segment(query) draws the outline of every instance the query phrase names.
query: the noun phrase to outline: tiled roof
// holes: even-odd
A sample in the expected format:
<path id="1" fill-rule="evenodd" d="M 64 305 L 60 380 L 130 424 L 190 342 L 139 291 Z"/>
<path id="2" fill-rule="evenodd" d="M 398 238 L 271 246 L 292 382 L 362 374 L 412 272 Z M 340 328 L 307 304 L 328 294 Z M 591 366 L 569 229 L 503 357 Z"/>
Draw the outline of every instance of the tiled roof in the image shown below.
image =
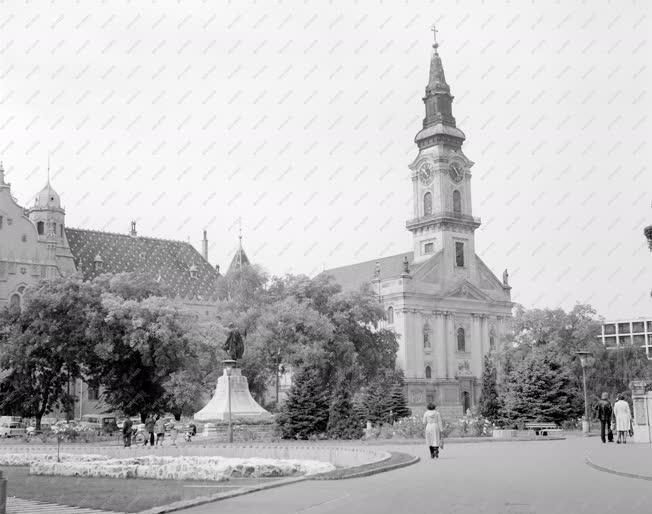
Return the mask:
<path id="1" fill-rule="evenodd" d="M 199 253 L 192 245 L 184 242 L 81 229 L 65 228 L 66 235 L 77 269 L 82 273 L 84 280 L 90 280 L 103 273 L 143 272 L 160 281 L 173 297 L 208 301 L 217 299 L 216 282 L 219 274 Z"/>
<path id="2" fill-rule="evenodd" d="M 240 269 L 241 267 L 246 265 L 250 265 L 250 262 L 243 248 L 241 243 L 233 258 L 228 268 L 227 273 L 233 272 Z"/>
<path id="3" fill-rule="evenodd" d="M 399 277 L 403 272 L 403 261 L 406 256 L 410 265 L 410 273 L 415 271 L 411 266 L 413 259 L 413 252 L 406 252 L 394 256 L 384 257 L 364 262 L 323 271 L 320 275 L 332 276 L 335 282 L 339 284 L 344 291 L 358 291 L 363 284 L 371 282 L 374 278 L 377 262 L 380 269 L 380 278 L 385 279 L 395 277 Z"/>

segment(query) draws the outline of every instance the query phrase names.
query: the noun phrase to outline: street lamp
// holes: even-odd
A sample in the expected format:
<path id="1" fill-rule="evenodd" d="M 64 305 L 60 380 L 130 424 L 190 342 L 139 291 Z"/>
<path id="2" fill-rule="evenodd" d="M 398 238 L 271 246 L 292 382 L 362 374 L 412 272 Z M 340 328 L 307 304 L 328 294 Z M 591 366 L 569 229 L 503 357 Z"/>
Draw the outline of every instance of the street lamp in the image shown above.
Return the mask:
<path id="1" fill-rule="evenodd" d="M 585 434 L 588 434 L 590 430 L 589 415 L 586 381 L 586 374 L 585 369 L 588 363 L 588 358 L 592 356 L 592 352 L 583 350 L 585 351 L 576 351 L 575 354 L 579 357 L 582 370 L 583 382 L 584 401 L 585 409 L 585 415 L 584 420 L 582 424 L 582 429 Z"/>

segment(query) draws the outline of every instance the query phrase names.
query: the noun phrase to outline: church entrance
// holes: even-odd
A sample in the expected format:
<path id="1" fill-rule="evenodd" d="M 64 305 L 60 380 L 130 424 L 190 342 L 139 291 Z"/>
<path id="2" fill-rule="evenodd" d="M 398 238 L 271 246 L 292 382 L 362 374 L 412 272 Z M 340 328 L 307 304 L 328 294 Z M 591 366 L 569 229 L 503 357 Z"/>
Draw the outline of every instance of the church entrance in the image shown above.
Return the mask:
<path id="1" fill-rule="evenodd" d="M 463 391 L 462 394 L 462 398 L 463 414 L 466 414 L 467 410 L 470 409 L 471 405 L 470 399 L 470 395 L 468 391 Z"/>

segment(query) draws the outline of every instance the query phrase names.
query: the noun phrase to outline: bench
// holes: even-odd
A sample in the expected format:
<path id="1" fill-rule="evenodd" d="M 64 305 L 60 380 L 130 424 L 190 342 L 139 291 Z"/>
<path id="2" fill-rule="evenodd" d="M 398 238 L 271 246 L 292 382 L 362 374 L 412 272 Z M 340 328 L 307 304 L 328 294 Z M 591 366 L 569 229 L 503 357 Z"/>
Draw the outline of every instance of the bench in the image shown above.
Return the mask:
<path id="1" fill-rule="evenodd" d="M 526 430 L 534 432 L 535 436 L 547 436 L 553 434 L 561 434 L 562 429 L 557 427 L 556 423 L 526 423 L 525 426 Z"/>

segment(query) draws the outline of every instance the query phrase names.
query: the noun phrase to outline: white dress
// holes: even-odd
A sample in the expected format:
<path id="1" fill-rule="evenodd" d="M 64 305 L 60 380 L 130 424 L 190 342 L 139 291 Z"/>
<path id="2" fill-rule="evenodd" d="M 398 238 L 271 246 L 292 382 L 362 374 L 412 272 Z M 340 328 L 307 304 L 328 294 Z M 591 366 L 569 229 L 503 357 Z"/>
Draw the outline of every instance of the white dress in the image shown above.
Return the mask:
<path id="1" fill-rule="evenodd" d="M 426 423 L 425 434 L 427 446 L 440 446 L 441 438 L 442 419 L 440 413 L 435 410 L 428 410 L 424 413 L 423 422 Z"/>
<path id="2" fill-rule="evenodd" d="M 618 400 L 614 405 L 613 409 L 616 420 L 616 431 L 629 431 L 630 427 L 631 419 L 631 411 L 628 403 L 624 400 Z"/>

